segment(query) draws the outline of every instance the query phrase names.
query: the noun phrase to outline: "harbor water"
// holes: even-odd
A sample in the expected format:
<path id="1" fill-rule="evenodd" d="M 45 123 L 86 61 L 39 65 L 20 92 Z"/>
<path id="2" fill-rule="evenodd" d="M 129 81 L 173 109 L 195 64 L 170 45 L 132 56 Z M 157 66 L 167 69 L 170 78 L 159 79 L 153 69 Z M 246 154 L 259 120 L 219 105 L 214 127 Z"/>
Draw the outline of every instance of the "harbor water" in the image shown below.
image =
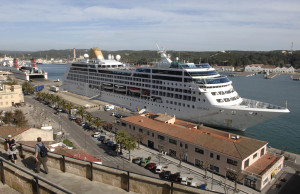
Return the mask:
<path id="1" fill-rule="evenodd" d="M 293 81 L 290 77 L 290 75 L 279 75 L 272 79 L 264 79 L 262 74 L 249 77 L 229 77 L 233 82 L 233 86 L 240 96 L 245 98 L 252 99 L 277 105 L 285 106 L 287 101 L 287 106 L 291 113 L 289 113 L 249 128 L 245 132 L 235 131 L 231 131 L 234 133 L 261 140 L 268 141 L 270 146 L 280 149 L 295 153 L 300 154 L 300 81 Z M 53 80 L 62 79 L 64 73 L 67 67 L 66 65 L 54 64 L 49 64 L 45 65 L 38 65 L 38 67 L 43 69 L 48 72 L 48 79 Z"/>

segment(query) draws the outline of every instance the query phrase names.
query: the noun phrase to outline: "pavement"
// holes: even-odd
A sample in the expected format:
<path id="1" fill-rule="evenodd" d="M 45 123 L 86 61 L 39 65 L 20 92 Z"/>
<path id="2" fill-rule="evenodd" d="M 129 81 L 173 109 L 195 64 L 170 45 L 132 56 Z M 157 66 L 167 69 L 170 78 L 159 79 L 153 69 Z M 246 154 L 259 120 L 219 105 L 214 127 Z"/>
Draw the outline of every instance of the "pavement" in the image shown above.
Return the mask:
<path id="1" fill-rule="evenodd" d="M 33 158 L 29 160 L 18 159 L 17 163 L 16 165 L 30 173 L 31 173 L 45 179 L 50 182 L 63 188 L 73 193 L 79 193 L 92 194 L 101 192 L 105 194 L 120 193 L 120 194 L 124 193 L 129 193 L 125 190 L 115 187 L 100 182 L 94 181 L 90 181 L 89 179 L 82 177 L 69 173 L 63 173 L 62 171 L 52 168 L 48 167 L 50 172 L 47 174 L 43 173 L 43 166 L 40 173 L 34 173 L 34 166 L 35 166 Z M 20 193 L 6 185 L 0 184 L 0 193 Z M 8 157 L 4 150 L 0 150 L 1 153 L 0 157 L 6 159 L 7 161 Z M 4 167 L 9 164 L 4 163 Z M 128 192 L 133 194 L 135 192 Z"/>

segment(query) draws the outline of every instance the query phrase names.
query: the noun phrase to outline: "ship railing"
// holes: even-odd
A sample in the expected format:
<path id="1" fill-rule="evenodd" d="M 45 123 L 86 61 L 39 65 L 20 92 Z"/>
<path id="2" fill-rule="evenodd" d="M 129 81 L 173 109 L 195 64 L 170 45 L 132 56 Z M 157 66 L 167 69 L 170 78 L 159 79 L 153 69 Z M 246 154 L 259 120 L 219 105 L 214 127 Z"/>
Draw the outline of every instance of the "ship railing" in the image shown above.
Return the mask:
<path id="1" fill-rule="evenodd" d="M 268 103 L 255 100 L 249 99 L 247 99 L 243 98 L 243 100 L 241 104 L 239 105 L 244 106 L 246 106 L 251 108 L 255 108 L 272 109 L 285 109 L 285 107 L 283 107 L 276 105 Z"/>

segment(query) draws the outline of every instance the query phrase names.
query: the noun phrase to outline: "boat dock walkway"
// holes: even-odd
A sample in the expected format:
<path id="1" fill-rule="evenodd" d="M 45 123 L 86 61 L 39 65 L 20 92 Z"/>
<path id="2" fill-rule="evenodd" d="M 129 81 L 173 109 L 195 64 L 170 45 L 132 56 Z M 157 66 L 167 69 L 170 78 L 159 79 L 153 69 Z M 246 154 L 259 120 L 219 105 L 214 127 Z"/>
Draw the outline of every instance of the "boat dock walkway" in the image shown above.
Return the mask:
<path id="1" fill-rule="evenodd" d="M 265 74 L 264 77 L 266 79 L 271 79 L 277 76 L 279 74 L 277 73 L 271 73 L 269 74 Z"/>
<path id="2" fill-rule="evenodd" d="M 253 76 L 257 74 L 257 72 L 235 72 L 229 75 L 231 77 L 248 77 Z"/>
<path id="3" fill-rule="evenodd" d="M 291 74 L 291 79 L 297 81 L 299 81 L 300 79 L 300 74 L 293 74 L 292 76 Z"/>

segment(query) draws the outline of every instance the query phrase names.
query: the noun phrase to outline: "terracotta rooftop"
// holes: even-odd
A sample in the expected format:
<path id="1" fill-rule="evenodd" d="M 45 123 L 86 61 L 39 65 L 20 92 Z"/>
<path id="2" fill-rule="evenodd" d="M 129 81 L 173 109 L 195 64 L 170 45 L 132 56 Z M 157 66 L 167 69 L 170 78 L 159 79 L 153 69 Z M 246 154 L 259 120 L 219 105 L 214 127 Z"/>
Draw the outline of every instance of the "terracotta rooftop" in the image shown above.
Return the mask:
<path id="1" fill-rule="evenodd" d="M 18 135 L 28 130 L 29 129 L 31 128 L 27 127 L 23 127 L 9 126 L 8 126 L 0 126 L 0 137 L 7 138 L 10 133 L 12 136 L 13 137 Z"/>
<path id="2" fill-rule="evenodd" d="M 270 153 L 266 153 L 265 155 L 260 158 L 254 163 L 245 170 L 245 172 L 252 173 L 250 174 L 262 175 L 272 167 L 281 157 L 269 154 Z"/>
<path id="3" fill-rule="evenodd" d="M 195 145 L 217 151 L 218 152 L 226 154 L 236 158 L 244 159 L 262 147 L 267 144 L 267 142 L 249 138 L 243 136 L 238 139 L 233 139 L 233 137 L 237 137 L 239 135 L 232 134 L 222 131 L 203 126 L 198 129 L 186 127 L 189 122 L 182 121 L 177 119 L 173 125 L 154 120 L 145 116 L 139 115 L 135 115 L 129 117 L 121 118 L 121 121 L 125 121 L 142 127 L 151 130 L 179 139 L 183 141 L 189 142 Z M 182 123 L 186 123 L 186 125 L 177 125 Z M 193 126 L 197 126 L 195 123 Z"/>
<path id="4" fill-rule="evenodd" d="M 82 150 L 78 149 L 68 149 L 61 147 L 56 147 L 54 153 L 60 154 L 63 155 L 74 158 L 90 162 L 97 163 L 101 163 L 101 160 L 93 156 Z"/>

